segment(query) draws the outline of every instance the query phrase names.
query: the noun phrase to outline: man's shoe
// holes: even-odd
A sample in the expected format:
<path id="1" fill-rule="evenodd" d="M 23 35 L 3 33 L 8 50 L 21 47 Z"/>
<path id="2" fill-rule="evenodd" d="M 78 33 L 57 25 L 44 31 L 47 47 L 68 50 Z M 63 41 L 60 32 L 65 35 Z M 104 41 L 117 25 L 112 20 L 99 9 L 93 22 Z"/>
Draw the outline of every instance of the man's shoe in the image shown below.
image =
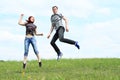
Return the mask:
<path id="1" fill-rule="evenodd" d="M 57 60 L 60 60 L 62 58 L 63 54 L 60 52 L 57 58 Z"/>
<path id="2" fill-rule="evenodd" d="M 75 45 L 79 50 L 80 48 L 80 47 L 77 41 L 75 44 Z"/>

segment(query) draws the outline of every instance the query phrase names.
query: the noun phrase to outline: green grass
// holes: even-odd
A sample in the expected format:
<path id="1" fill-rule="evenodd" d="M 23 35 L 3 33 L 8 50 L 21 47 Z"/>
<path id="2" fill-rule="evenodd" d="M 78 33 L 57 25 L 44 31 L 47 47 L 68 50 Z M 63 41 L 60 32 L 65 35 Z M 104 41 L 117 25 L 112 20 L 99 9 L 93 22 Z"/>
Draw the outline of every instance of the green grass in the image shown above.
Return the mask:
<path id="1" fill-rule="evenodd" d="M 23 73 L 22 66 L 22 62 L 12 61 L 0 61 L 0 80 L 120 80 L 120 59 L 118 58 L 108 58 L 104 59 L 63 59 L 58 62 L 59 61 L 53 60 L 42 60 L 43 65 L 41 69 L 40 67 L 39 69 L 37 61 L 28 61 L 26 71 L 25 69 L 25 73 Z"/>

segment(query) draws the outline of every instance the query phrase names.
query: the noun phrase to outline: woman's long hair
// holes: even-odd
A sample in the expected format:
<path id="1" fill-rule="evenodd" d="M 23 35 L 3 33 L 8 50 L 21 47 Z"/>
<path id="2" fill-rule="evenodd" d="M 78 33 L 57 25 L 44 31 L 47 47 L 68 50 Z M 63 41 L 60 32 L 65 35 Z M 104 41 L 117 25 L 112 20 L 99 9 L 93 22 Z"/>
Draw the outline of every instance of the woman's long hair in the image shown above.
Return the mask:
<path id="1" fill-rule="evenodd" d="M 35 23 L 31 21 L 31 17 L 32 17 L 34 16 L 29 16 L 28 19 L 27 21 L 26 19 L 27 23 Z"/>

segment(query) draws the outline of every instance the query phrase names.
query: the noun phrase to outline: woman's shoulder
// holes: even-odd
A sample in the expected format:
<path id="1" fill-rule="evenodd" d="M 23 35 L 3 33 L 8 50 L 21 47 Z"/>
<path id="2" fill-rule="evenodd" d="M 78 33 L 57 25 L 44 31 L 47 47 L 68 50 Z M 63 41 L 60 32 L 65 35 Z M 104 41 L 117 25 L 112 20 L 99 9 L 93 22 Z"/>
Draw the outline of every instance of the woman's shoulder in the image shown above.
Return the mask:
<path id="1" fill-rule="evenodd" d="M 27 23 L 24 25 L 30 27 L 28 26 L 38 27 L 33 23 Z"/>

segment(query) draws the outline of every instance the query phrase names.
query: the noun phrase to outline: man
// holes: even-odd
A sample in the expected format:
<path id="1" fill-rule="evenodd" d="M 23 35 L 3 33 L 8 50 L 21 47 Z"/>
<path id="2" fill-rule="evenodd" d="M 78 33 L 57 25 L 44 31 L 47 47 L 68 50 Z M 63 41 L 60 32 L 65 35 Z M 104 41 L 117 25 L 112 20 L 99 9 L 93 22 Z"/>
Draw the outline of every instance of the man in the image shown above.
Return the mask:
<path id="1" fill-rule="evenodd" d="M 60 41 L 66 43 L 74 45 L 79 49 L 80 49 L 80 46 L 79 46 L 77 41 L 75 41 L 68 39 L 64 38 L 64 33 L 66 28 L 66 32 L 68 32 L 69 31 L 68 26 L 68 22 L 66 18 L 61 14 L 58 14 L 58 7 L 57 6 L 53 6 L 52 8 L 53 14 L 51 17 L 51 27 L 50 32 L 47 37 L 48 39 L 53 31 L 54 28 L 56 31 L 56 32 L 53 37 L 50 43 L 57 53 L 58 57 L 57 58 L 58 61 L 62 56 L 63 54 L 62 53 L 55 43 L 58 38 L 59 38 Z M 65 28 L 64 27 L 62 23 L 62 18 L 65 22 Z"/>

